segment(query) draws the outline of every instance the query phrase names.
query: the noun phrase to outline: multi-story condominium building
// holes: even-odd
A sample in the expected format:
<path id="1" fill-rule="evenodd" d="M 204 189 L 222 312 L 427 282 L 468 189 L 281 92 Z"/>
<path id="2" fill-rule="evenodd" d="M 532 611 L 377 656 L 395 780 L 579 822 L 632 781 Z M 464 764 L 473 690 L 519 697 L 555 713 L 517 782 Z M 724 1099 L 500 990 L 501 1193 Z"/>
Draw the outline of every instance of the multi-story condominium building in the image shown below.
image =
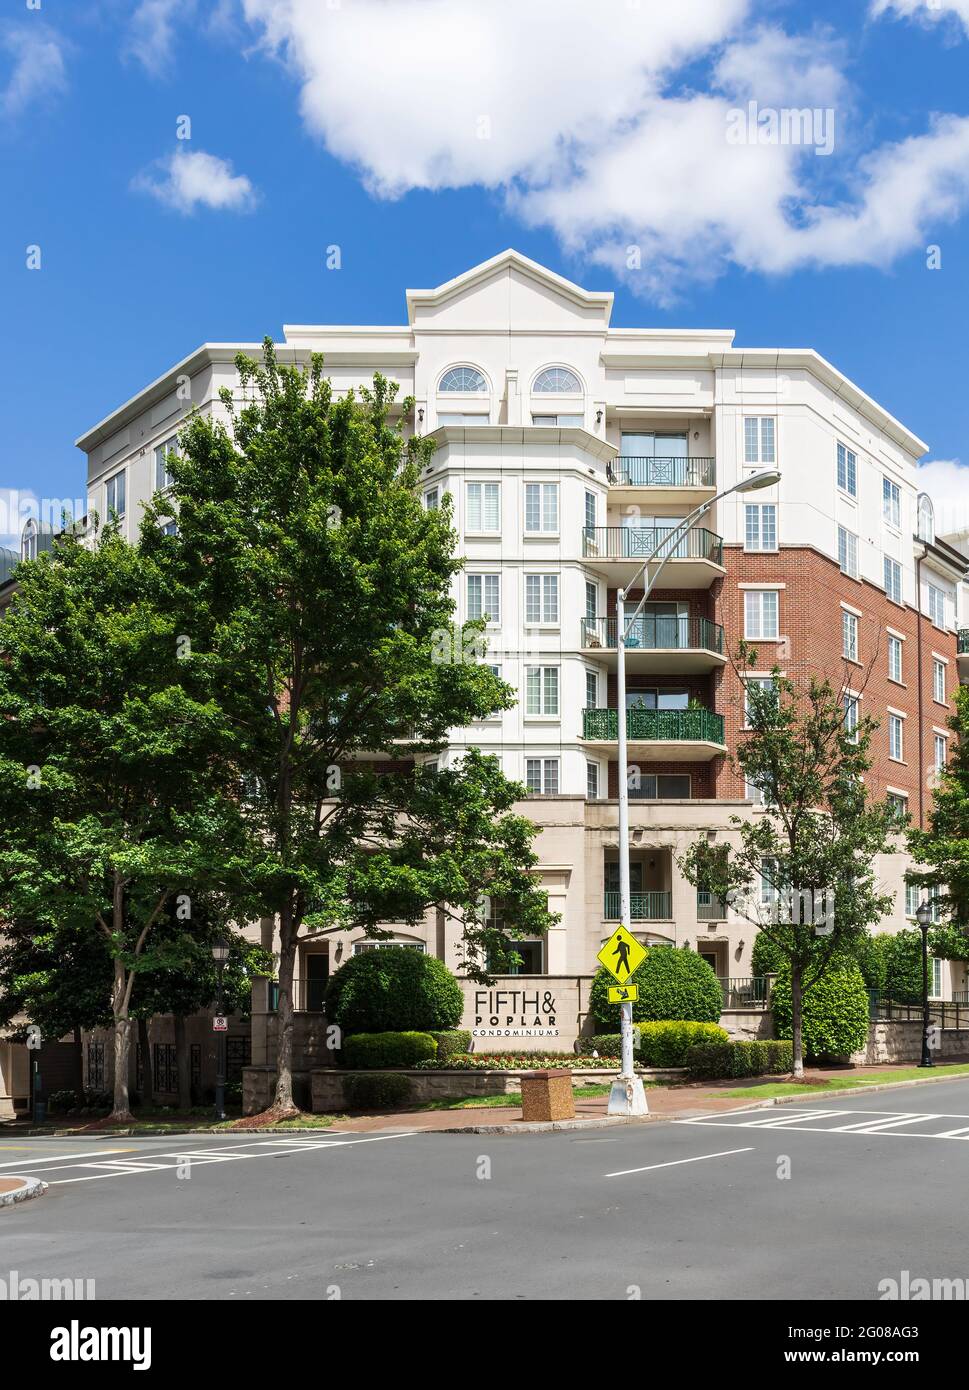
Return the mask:
<path id="1" fill-rule="evenodd" d="M 678 858 L 696 837 L 731 838 L 731 816 L 758 816 L 759 793 L 739 779 L 730 756 L 745 725 L 745 691 L 732 659 L 741 638 L 757 647 L 757 675 L 818 673 L 846 686 L 846 720 L 862 710 L 878 719 L 870 789 L 925 822 L 935 770 L 947 759 L 952 689 L 969 671 L 969 632 L 957 643 L 966 555 L 935 534 L 931 500 L 919 494 L 917 464 L 927 445 L 813 350 L 736 347 L 732 331 L 612 327 L 613 294 L 585 290 L 510 250 L 432 290 L 407 291 L 407 323 L 399 326 L 298 326 L 284 329 L 285 361 L 322 351 L 335 391 L 349 391 L 381 371 L 417 402 L 406 428 L 432 436 L 437 447 L 421 483 L 426 507 L 450 495 L 465 565 L 454 591 L 459 619 L 487 617 L 491 661 L 519 695 L 513 710 L 452 734 L 443 764 L 473 745 L 498 756 L 505 772 L 528 787 L 526 813 L 538 823 L 539 877 L 560 920 L 545 939 L 520 945 L 524 974 L 591 975 L 597 950 L 618 919 L 617 720 L 626 717 L 629 742 L 633 928 L 645 942 L 673 942 L 699 950 L 721 977 L 748 976 L 754 928 L 696 893 L 678 869 Z M 144 502 L 166 479 L 165 459 L 189 410 L 221 412 L 218 390 L 237 387 L 233 358 L 244 344 L 204 344 L 79 438 L 88 459 L 88 510 L 119 513 L 134 538 Z M 627 711 L 616 710 L 616 592 L 631 580 L 659 537 L 700 502 L 765 467 L 780 471 L 776 486 L 720 501 L 676 548 L 629 639 Z M 301 960 L 299 1008 L 313 1008 L 328 972 L 362 941 L 315 939 Z M 902 845 L 877 866 L 896 903 L 885 929 L 902 927 L 915 910 L 903 883 Z M 453 929 L 431 916 L 421 929 L 401 929 L 397 937 L 456 962 Z M 939 961 L 933 990 L 946 996 L 966 985 Z"/>

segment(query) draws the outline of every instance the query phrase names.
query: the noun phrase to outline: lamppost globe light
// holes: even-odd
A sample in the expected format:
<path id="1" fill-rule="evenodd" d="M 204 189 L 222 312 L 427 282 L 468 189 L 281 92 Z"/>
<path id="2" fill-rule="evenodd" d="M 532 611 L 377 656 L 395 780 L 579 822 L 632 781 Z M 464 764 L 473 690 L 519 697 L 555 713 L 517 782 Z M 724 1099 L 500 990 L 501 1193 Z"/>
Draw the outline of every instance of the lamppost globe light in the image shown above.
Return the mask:
<path id="1" fill-rule="evenodd" d="M 219 938 L 212 943 L 211 952 L 214 961 L 219 965 L 224 964 L 228 958 L 230 950 L 230 942 L 225 938 Z"/>
<path id="2" fill-rule="evenodd" d="M 928 902 L 923 898 L 920 902 L 916 912 L 916 918 L 920 927 L 924 927 L 928 925 L 931 920 L 932 911 Z"/>

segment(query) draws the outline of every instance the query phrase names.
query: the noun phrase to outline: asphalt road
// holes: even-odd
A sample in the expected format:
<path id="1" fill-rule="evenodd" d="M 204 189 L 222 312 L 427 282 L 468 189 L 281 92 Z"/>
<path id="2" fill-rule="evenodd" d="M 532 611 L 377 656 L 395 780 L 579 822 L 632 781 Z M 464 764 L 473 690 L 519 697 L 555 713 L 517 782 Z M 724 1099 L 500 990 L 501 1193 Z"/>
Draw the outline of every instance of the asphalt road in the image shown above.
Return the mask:
<path id="1" fill-rule="evenodd" d="M 95 1279 L 98 1299 L 610 1299 L 879 1299 L 879 1282 L 900 1276 L 969 1279 L 965 1205 L 969 1166 L 969 1082 L 956 1082 L 638 1127 L 514 1136 L 433 1134 L 248 1136 L 75 1140 L 0 1138 L 0 1173 L 32 1173 L 51 1183 L 46 1196 L 0 1213 L 0 1276 Z"/>

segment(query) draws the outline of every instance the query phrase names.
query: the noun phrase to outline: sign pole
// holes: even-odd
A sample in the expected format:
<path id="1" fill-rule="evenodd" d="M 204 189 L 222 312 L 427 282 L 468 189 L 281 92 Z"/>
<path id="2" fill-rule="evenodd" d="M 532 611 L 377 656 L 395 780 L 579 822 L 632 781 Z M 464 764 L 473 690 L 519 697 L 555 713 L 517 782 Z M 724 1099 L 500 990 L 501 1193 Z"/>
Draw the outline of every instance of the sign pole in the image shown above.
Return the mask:
<path id="1" fill-rule="evenodd" d="M 617 635 L 618 817 L 620 893 L 620 922 L 631 935 L 631 909 L 629 843 L 626 689 L 625 666 L 625 590 L 617 590 Z M 621 1003 L 621 1073 L 612 1084 L 607 1111 L 609 1115 L 643 1115 L 649 1112 L 642 1080 L 634 1074 L 632 1002 L 628 1000 Z"/>

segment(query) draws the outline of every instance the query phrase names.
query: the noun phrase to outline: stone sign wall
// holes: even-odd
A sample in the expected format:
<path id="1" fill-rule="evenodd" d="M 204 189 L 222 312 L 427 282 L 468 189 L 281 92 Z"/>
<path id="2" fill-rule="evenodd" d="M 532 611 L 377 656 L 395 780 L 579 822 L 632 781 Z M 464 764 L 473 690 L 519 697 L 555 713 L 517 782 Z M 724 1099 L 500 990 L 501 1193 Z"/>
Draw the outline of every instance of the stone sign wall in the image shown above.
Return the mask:
<path id="1" fill-rule="evenodd" d="M 466 1002 L 461 1027 L 472 1033 L 474 1052 L 572 1051 L 579 1034 L 593 1031 L 588 1015 L 588 1002 L 592 976 L 518 976 L 497 976 L 491 985 L 481 985 L 468 981 L 460 981 Z"/>

